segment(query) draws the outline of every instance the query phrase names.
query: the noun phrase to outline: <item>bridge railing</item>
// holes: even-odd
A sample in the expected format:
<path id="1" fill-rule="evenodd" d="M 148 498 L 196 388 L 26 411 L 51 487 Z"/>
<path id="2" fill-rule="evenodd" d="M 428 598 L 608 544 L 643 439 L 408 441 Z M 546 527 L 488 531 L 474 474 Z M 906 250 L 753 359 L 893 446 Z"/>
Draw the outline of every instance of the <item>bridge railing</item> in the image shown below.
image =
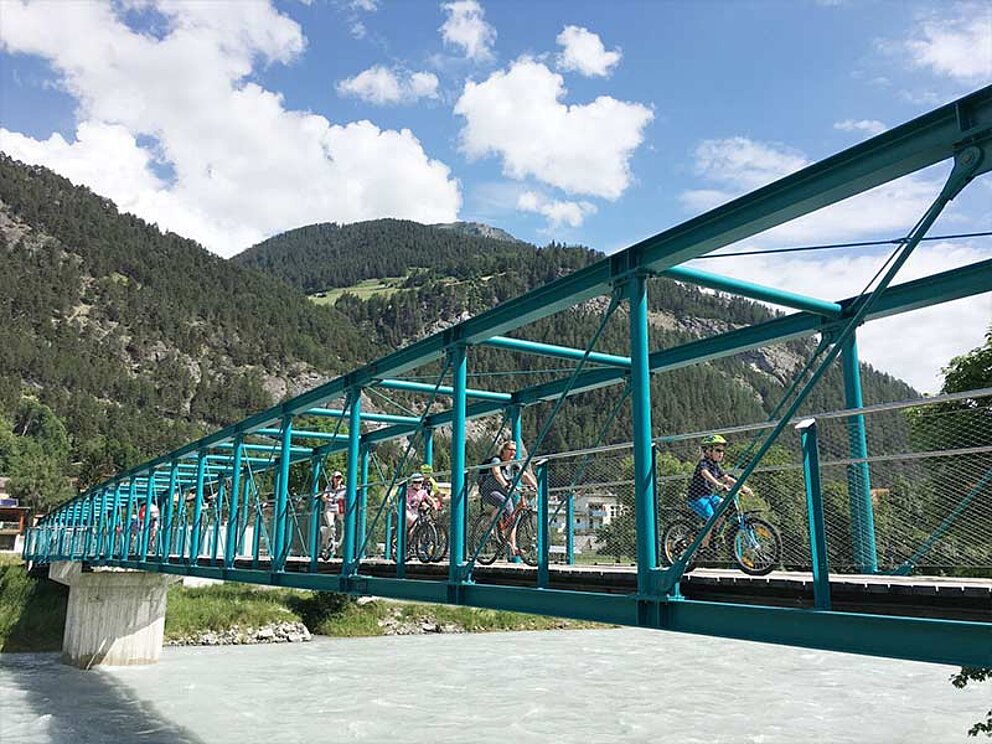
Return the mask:
<path id="1" fill-rule="evenodd" d="M 967 575 L 992 568 L 992 498 L 992 389 L 868 407 L 853 415 L 848 409 L 817 414 L 824 513 L 831 570 L 877 572 L 924 571 Z M 617 445 L 548 456 L 552 545 L 571 544 L 573 560 L 578 563 L 635 563 L 632 462 L 630 445 Z M 805 481 L 798 433 L 787 428 L 747 482 L 754 495 L 741 495 L 743 508 L 759 511 L 781 531 L 783 568 L 809 569 L 811 565 Z M 692 473 L 700 457 L 699 440 L 711 431 L 657 437 L 656 446 L 657 532 L 660 538 L 669 522 L 678 519 L 692 518 L 685 499 Z M 729 441 L 725 471 L 740 469 L 748 440 L 769 427 L 768 423 L 721 430 Z M 865 432 L 867 455 L 851 458 L 852 438 L 860 428 Z"/>
<path id="2" fill-rule="evenodd" d="M 988 574 L 992 560 L 992 388 L 960 394 L 816 414 L 826 543 L 831 572 Z M 636 564 L 636 548 L 632 451 L 629 443 L 541 456 L 548 481 L 547 536 L 550 562 L 574 564 Z M 173 560 L 192 561 L 191 546 L 198 544 L 197 559 L 223 560 L 231 538 L 234 558 L 263 562 L 269 558 L 273 524 L 270 489 L 264 478 L 252 480 L 241 495 L 237 528 L 229 532 L 230 494 L 218 486 L 205 501 L 198 538 L 194 541 L 192 508 L 182 492 L 173 493 L 171 529 L 160 519 L 150 534 L 144 556 L 171 555 Z M 743 508 L 760 512 L 782 535 L 782 568 L 809 570 L 811 563 L 806 491 L 799 435 L 787 427 L 748 480 L 752 493 L 740 496 Z M 30 532 L 26 553 L 86 559 L 108 557 L 142 558 L 141 521 L 125 499 L 95 494 L 58 519 Z M 687 506 L 687 489 L 700 454 L 699 441 L 708 431 L 655 437 L 656 529 L 659 539 L 674 520 L 692 518 Z M 374 477 L 363 484 L 365 509 L 357 523 L 363 560 L 396 560 L 394 545 L 399 534 L 402 477 L 386 497 L 392 478 Z M 290 498 L 287 543 L 290 557 L 306 559 L 316 568 L 311 546 L 324 547 L 323 508 L 309 485 Z M 732 473 L 744 465 L 748 441 L 772 424 L 764 423 L 720 429 L 728 440 L 725 470 Z M 479 546 L 471 543 L 472 525 L 480 513 L 476 466 L 465 474 L 469 485 L 465 553 L 471 559 Z M 703 564 L 726 565 L 728 556 L 704 555 Z M 435 479 L 449 481 L 450 474 L 437 472 Z M 340 543 L 343 518 L 334 530 Z M 439 519 L 447 525 L 447 507 Z M 308 462 L 293 466 L 305 470 Z"/>

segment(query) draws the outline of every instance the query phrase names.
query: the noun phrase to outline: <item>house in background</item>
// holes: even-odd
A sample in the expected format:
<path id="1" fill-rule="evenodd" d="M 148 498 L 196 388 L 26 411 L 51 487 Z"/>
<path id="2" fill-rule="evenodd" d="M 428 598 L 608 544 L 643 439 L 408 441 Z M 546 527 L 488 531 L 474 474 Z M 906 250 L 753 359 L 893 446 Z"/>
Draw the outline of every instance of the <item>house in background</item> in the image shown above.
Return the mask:
<path id="1" fill-rule="evenodd" d="M 8 477 L 0 477 L 0 552 L 21 552 L 23 545 L 24 533 L 27 526 L 29 509 L 18 505 L 18 501 L 7 494 Z"/>

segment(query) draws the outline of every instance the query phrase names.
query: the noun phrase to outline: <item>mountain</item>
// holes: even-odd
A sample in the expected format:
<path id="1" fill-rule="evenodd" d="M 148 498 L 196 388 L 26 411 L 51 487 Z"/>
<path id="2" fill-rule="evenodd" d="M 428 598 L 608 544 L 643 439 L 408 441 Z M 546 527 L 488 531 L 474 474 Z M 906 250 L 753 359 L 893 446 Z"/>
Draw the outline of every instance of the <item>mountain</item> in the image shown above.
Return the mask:
<path id="1" fill-rule="evenodd" d="M 460 221 L 451 223 L 437 223 L 430 226 L 442 229 L 447 229 L 467 235 L 487 238 L 491 238 L 508 242 L 524 242 L 504 230 L 483 223 L 473 222 L 464 222 Z"/>
<path id="2" fill-rule="evenodd" d="M 533 246 L 521 242 L 470 234 L 459 230 L 394 219 L 382 219 L 345 225 L 328 223 L 306 226 L 282 233 L 252 247 L 230 259 L 234 264 L 263 271 L 310 294 L 336 287 L 348 287 L 368 279 L 403 276 L 416 269 L 441 277 L 467 278 L 482 277 L 527 271 L 534 282 L 542 283 L 594 261 L 598 255 L 586 249 L 551 249 L 537 256 Z"/>
<path id="3" fill-rule="evenodd" d="M 225 425 L 284 396 L 315 384 L 379 353 L 379 349 L 334 308 L 314 306 L 301 292 L 271 277 L 220 259 L 192 241 L 160 230 L 131 215 L 119 213 L 113 203 L 43 168 L 29 167 L 0 154 L 0 469 L 4 468 L 3 429 L 25 435 L 42 419 L 35 403 L 47 407 L 64 426 L 69 440 L 66 470 L 86 484 L 184 443 L 205 430 Z"/>

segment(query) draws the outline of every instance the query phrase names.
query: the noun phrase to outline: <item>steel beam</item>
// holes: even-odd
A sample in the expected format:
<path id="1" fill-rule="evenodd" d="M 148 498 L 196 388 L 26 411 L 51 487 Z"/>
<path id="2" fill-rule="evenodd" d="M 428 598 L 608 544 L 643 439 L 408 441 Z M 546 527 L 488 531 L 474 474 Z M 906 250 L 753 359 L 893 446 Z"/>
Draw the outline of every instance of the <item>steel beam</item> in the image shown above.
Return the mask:
<path id="1" fill-rule="evenodd" d="M 617 366 L 625 369 L 630 367 L 630 358 L 626 357 L 598 352 L 589 352 L 579 349 L 501 336 L 495 336 L 482 342 L 482 345 L 518 352 L 545 356 L 573 361 L 578 361 L 585 358 L 590 362 L 611 366 Z"/>
<path id="2" fill-rule="evenodd" d="M 383 379 L 377 382 L 374 386 L 389 389 L 430 394 L 437 393 L 443 395 L 450 396 L 454 395 L 454 387 L 441 385 L 436 386 L 425 383 L 420 383 L 404 380 Z M 512 398 L 511 394 L 467 388 L 465 392 L 466 397 L 482 400 L 509 402 Z"/>
<path id="3" fill-rule="evenodd" d="M 774 288 L 764 286 L 687 267 L 672 267 L 662 272 L 662 276 L 681 281 L 781 306 L 797 309 L 832 318 L 838 318 L 843 310 L 839 303 L 829 302 Z"/>
<path id="4" fill-rule="evenodd" d="M 362 420 L 366 422 L 375 423 L 398 424 L 411 424 L 415 425 L 419 423 L 419 418 L 408 416 L 372 413 L 362 413 Z M 305 415 L 310 415 L 337 418 L 345 418 L 349 415 L 346 411 L 338 409 L 313 408 L 305 411 Z"/>

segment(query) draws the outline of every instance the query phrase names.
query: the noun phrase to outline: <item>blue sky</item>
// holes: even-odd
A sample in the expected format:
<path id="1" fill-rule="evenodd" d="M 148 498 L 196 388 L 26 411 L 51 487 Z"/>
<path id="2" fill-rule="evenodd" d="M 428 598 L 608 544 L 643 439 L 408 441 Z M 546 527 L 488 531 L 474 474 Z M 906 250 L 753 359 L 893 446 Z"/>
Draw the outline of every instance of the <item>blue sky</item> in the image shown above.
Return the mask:
<path id="1" fill-rule="evenodd" d="M 44 164 L 152 222 L 197 240 L 226 257 L 270 235 L 304 224 L 395 216 L 426 222 L 477 219 L 539 244 L 553 239 L 615 251 L 992 81 L 992 5 L 985 3 L 844 2 L 408 2 L 328 0 L 226 3 L 130 0 L 111 3 L 0 1 L 0 149 L 22 160 Z M 869 325 L 862 332 L 862 357 L 926 390 L 935 390 L 940 363 L 980 343 L 991 314 L 988 296 Z M 909 229 L 937 191 L 946 168 L 940 166 L 747 242 L 749 247 L 895 237 Z M 781 259 L 710 259 L 706 268 L 832 299 L 858 292 L 883 258 L 882 250 Z M 904 279 L 992 256 L 989 238 L 927 245 L 907 266 Z M 935 229 L 934 234 L 987 230 L 992 224 L 989 178 L 962 194 Z"/>

